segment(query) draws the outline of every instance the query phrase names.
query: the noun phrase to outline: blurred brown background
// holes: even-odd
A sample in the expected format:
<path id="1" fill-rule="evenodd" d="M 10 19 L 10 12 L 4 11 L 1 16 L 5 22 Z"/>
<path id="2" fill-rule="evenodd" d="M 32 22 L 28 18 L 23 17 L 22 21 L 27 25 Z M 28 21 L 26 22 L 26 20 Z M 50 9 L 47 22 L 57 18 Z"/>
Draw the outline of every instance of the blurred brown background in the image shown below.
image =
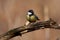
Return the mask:
<path id="1" fill-rule="evenodd" d="M 60 23 L 60 18 L 59 20 L 60 14 L 59 15 L 60 11 L 60 0 L 0 0 L 0 34 L 4 33 L 9 30 L 20 26 L 21 26 L 22 24 L 23 26 L 26 21 L 25 16 L 26 18 L 26 14 L 29 9 L 33 9 L 36 15 L 38 15 L 38 17 L 42 20 L 40 21 L 44 20 L 45 17 L 49 18 L 50 17 L 59 23 Z M 16 37 L 9 40 L 56 40 L 58 39 L 56 38 L 60 38 L 60 31 L 59 30 L 51 29 L 43 29 L 39 30 L 25 34 L 21 37 Z M 47 6 L 48 7 L 48 11 L 46 12 L 44 12 L 44 8 L 42 7 Z M 60 39 L 59 39 L 59 40 L 60 40 Z"/>

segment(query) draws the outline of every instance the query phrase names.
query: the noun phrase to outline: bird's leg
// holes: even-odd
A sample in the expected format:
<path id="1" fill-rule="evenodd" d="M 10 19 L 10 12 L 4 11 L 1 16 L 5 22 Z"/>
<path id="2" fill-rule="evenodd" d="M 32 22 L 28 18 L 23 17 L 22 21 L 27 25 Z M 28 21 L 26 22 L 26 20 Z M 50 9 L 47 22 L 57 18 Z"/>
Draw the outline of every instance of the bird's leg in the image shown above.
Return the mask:
<path id="1" fill-rule="evenodd" d="M 28 20 L 25 24 L 25 26 L 29 25 L 30 23 Z"/>

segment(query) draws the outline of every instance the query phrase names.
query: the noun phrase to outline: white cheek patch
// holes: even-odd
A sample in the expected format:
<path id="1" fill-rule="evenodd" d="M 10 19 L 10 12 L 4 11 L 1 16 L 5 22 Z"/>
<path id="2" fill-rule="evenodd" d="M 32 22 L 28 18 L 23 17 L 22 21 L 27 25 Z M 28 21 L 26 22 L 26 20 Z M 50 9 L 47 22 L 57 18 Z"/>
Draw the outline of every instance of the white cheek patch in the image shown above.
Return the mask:
<path id="1" fill-rule="evenodd" d="M 28 15 L 31 15 L 33 13 L 28 12 Z"/>

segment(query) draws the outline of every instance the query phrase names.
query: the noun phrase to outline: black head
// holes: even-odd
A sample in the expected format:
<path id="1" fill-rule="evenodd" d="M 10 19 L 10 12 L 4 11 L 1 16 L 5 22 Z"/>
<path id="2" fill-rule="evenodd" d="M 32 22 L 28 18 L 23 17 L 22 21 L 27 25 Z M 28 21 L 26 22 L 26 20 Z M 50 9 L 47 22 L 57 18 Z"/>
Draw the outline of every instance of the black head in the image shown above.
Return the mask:
<path id="1" fill-rule="evenodd" d="M 29 10 L 28 13 L 28 15 L 34 15 L 34 14 L 33 10 Z"/>

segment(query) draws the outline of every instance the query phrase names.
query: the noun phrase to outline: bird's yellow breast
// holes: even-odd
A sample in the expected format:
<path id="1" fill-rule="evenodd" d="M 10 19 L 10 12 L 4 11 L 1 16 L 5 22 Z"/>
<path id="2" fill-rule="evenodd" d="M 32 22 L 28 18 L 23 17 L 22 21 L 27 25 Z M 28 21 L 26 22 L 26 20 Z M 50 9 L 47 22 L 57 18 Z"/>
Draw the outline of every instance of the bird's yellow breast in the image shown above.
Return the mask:
<path id="1" fill-rule="evenodd" d="M 33 15 L 31 16 L 27 15 L 26 17 L 28 21 L 33 22 L 35 22 L 37 20 L 35 16 Z"/>

